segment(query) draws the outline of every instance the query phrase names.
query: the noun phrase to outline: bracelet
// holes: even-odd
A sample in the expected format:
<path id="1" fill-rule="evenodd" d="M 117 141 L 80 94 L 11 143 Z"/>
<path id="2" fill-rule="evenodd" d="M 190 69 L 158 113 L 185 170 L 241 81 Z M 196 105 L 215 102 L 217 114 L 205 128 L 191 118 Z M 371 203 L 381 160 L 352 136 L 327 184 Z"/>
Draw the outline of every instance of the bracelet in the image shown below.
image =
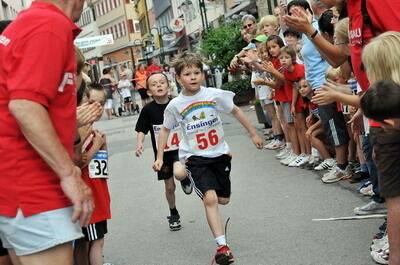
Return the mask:
<path id="1" fill-rule="evenodd" d="M 309 39 L 311 39 L 311 40 L 315 38 L 315 37 L 318 33 L 318 30 L 314 30 L 316 31 L 311 35 L 310 35 Z"/>

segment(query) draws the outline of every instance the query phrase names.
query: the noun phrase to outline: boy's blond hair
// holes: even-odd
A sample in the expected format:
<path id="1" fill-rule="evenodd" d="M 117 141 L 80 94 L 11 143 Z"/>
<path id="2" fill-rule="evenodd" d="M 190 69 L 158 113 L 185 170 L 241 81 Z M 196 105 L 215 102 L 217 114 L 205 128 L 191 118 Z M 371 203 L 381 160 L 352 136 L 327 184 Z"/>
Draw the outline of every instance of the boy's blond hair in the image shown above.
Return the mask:
<path id="1" fill-rule="evenodd" d="M 172 67 L 174 68 L 177 75 L 180 76 L 185 67 L 194 67 L 199 68 L 203 73 L 203 60 L 201 56 L 195 53 L 187 52 L 186 51 L 178 55 L 172 63 Z"/>
<path id="2" fill-rule="evenodd" d="M 336 77 L 343 77 L 343 75 L 340 67 L 336 68 L 334 68 L 331 66 L 329 66 L 327 70 L 325 75 L 326 77 L 326 79 L 330 79 L 333 80 L 335 76 Z"/>
<path id="3" fill-rule="evenodd" d="M 400 69 L 399 65 L 400 59 L 400 55 L 399 51 L 400 47 L 400 33 L 393 31 L 389 31 L 380 35 L 374 39 L 368 44 L 364 48 L 362 55 L 362 60 L 365 67 L 368 78 L 371 83 L 372 84 L 379 81 L 386 80 L 393 80 L 395 83 L 400 84 Z"/>
<path id="4" fill-rule="evenodd" d="M 335 38 L 335 43 L 338 44 L 348 44 L 349 42 L 349 37 L 348 33 L 349 27 L 349 18 L 345 18 L 341 20 L 335 25 L 335 30 L 334 34 Z"/>
<path id="5" fill-rule="evenodd" d="M 259 23 L 257 24 L 260 26 L 264 26 L 265 24 L 269 24 L 275 26 L 275 27 L 279 27 L 279 23 L 277 17 L 276 17 L 273 15 L 267 15 L 263 17 L 262 17 Z"/>

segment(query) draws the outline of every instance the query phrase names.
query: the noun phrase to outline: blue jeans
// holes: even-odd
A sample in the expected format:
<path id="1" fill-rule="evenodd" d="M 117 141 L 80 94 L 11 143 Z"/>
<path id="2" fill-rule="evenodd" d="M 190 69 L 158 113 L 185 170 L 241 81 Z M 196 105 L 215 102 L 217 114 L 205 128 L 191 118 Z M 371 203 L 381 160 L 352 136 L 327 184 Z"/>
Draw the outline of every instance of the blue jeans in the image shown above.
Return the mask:
<path id="1" fill-rule="evenodd" d="M 380 196 L 379 187 L 378 173 L 377 168 L 374 161 L 373 160 L 372 156 L 373 150 L 369 135 L 363 135 L 363 139 L 362 144 L 363 151 L 366 161 L 370 178 L 373 188 L 374 195 L 372 197 L 373 200 L 378 203 L 382 203 L 386 200 Z"/>

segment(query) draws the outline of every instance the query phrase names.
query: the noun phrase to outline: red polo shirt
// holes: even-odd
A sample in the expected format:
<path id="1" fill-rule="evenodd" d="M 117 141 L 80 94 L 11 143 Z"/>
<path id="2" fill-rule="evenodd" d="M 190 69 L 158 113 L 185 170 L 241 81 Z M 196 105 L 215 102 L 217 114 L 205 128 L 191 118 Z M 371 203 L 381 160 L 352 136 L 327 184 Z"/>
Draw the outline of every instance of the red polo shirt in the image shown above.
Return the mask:
<path id="1" fill-rule="evenodd" d="M 3 160 L 0 164 L 0 215 L 15 217 L 19 207 L 25 216 L 70 206 L 70 202 L 61 189 L 58 177 L 28 142 L 23 135 L 16 121 L 9 111 L 8 106 L 10 100 L 23 99 L 39 103 L 46 107 L 53 125 L 61 142 L 72 157 L 73 144 L 76 128 L 76 89 L 74 81 L 76 70 L 76 62 L 73 41 L 80 31 L 71 20 L 58 8 L 52 4 L 34 1 L 30 8 L 20 13 L 16 20 L 6 29 L 0 37 L 0 122 L 1 126 L 0 135 L 0 156 Z"/>

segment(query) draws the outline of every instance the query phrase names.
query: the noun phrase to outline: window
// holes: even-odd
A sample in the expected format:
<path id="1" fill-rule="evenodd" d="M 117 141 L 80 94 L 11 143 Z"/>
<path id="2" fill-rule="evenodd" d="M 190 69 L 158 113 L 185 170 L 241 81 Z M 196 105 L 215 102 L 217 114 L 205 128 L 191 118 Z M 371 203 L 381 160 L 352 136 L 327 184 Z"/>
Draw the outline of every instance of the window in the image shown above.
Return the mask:
<path id="1" fill-rule="evenodd" d="M 119 37 L 125 36 L 122 34 L 122 22 L 118 24 Z"/>
<path id="2" fill-rule="evenodd" d="M 143 18 L 139 21 L 139 24 L 140 30 L 143 35 L 147 33 L 148 31 L 148 27 L 145 17 Z"/>
<path id="3" fill-rule="evenodd" d="M 134 28 L 134 32 L 140 32 L 140 28 L 139 21 L 135 20 L 134 20 L 133 24 Z"/>
<path id="4" fill-rule="evenodd" d="M 104 15 L 105 13 L 105 5 L 103 0 L 101 3 L 101 15 Z"/>
<path id="5" fill-rule="evenodd" d="M 124 37 L 126 34 L 126 24 L 124 20 L 122 23 L 122 33 Z"/>

